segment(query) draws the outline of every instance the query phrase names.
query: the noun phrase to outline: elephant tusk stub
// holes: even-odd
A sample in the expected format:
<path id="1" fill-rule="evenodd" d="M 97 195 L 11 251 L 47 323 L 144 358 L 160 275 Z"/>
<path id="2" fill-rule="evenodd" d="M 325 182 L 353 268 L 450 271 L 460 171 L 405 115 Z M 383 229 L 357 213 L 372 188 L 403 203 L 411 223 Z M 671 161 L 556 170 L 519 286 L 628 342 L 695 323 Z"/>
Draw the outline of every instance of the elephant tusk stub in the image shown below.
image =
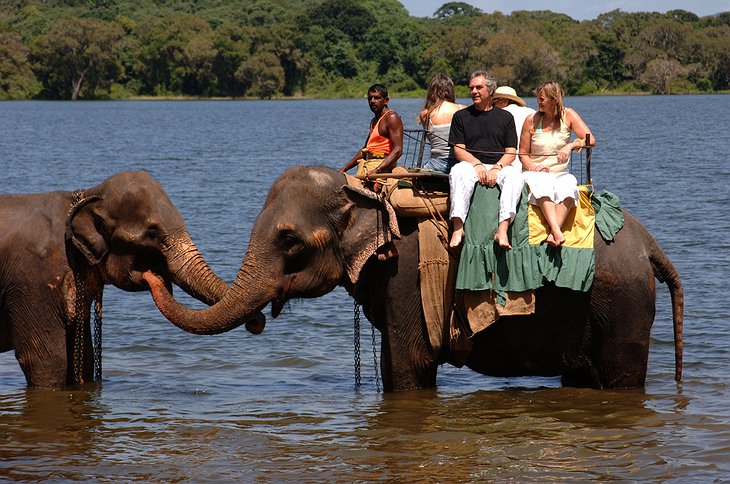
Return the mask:
<path id="1" fill-rule="evenodd" d="M 288 277 L 286 282 L 283 287 L 279 291 L 279 293 L 276 298 L 271 301 L 271 313 L 273 318 L 277 318 L 281 312 L 285 303 L 289 300 L 289 295 L 295 276 L 293 275 Z"/>

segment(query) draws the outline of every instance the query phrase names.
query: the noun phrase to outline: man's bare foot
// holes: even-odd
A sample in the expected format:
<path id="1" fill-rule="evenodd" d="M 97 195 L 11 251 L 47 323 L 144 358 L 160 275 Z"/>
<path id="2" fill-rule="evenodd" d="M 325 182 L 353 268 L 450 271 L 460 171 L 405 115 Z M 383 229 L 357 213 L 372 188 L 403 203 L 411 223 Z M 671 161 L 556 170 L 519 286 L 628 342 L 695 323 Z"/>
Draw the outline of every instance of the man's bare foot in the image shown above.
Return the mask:
<path id="1" fill-rule="evenodd" d="M 499 246 L 508 250 L 511 250 L 512 248 L 509 242 L 508 234 L 504 233 L 502 233 L 499 229 L 495 234 L 493 238 L 494 241 L 498 243 Z"/>
<path id="2" fill-rule="evenodd" d="M 464 233 L 464 229 L 460 228 L 453 231 L 451 239 L 449 243 L 449 247 L 452 248 L 456 248 L 460 246 L 463 240 Z"/>

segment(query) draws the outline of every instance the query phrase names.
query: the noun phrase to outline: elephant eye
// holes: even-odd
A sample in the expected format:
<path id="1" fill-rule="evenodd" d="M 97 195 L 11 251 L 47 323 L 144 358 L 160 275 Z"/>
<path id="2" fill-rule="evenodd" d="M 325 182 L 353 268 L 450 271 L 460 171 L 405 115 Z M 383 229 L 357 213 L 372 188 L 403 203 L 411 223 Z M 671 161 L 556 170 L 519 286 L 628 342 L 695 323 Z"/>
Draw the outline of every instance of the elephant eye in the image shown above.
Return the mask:
<path id="1" fill-rule="evenodd" d="M 152 226 L 148 228 L 147 233 L 147 237 L 152 240 L 159 242 L 162 240 L 162 234 L 158 227 L 154 226 Z"/>
<path id="2" fill-rule="evenodd" d="M 289 254 L 287 255 L 293 255 L 302 250 L 305 245 L 302 239 L 291 231 L 285 231 L 280 234 L 280 245 L 283 250 Z"/>

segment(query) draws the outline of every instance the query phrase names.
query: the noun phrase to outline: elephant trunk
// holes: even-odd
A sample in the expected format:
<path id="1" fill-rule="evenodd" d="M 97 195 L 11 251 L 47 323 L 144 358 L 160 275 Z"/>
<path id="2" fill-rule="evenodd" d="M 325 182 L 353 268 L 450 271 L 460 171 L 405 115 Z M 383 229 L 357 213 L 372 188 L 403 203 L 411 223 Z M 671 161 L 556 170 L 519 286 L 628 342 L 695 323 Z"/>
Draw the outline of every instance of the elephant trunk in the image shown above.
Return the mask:
<path id="1" fill-rule="evenodd" d="M 224 297 L 212 306 L 202 309 L 189 309 L 177 302 L 167 289 L 163 281 L 149 271 L 142 276 L 149 286 L 151 293 L 160 312 L 172 323 L 187 332 L 198 334 L 217 334 L 229 331 L 245 323 L 247 328 L 253 333 L 261 332 L 265 323 L 265 318 L 261 311 L 277 294 L 276 286 L 265 283 L 266 278 L 257 276 L 257 272 L 251 261 L 257 258 L 248 251 L 233 286 L 229 288 Z"/>
<path id="2" fill-rule="evenodd" d="M 228 285 L 213 272 L 187 233 L 187 231 L 170 238 L 165 254 L 172 281 L 187 293 L 206 304 L 211 305 L 221 300 L 229 289 Z"/>

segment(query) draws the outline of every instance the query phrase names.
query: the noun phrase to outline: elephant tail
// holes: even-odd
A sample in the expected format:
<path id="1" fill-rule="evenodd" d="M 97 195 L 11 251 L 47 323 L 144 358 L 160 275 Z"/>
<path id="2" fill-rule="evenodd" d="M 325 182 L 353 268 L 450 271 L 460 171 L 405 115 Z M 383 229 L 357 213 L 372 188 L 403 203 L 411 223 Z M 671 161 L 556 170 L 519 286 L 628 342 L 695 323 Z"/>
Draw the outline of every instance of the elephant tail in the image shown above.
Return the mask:
<path id="1" fill-rule="evenodd" d="M 675 353 L 675 381 L 680 382 L 682 377 L 683 363 L 683 321 L 684 299 L 683 287 L 678 273 L 674 265 L 669 259 L 656 241 L 652 241 L 653 245 L 650 255 L 650 261 L 653 267 L 655 277 L 661 282 L 665 282 L 669 288 L 672 302 L 673 326 Z"/>

